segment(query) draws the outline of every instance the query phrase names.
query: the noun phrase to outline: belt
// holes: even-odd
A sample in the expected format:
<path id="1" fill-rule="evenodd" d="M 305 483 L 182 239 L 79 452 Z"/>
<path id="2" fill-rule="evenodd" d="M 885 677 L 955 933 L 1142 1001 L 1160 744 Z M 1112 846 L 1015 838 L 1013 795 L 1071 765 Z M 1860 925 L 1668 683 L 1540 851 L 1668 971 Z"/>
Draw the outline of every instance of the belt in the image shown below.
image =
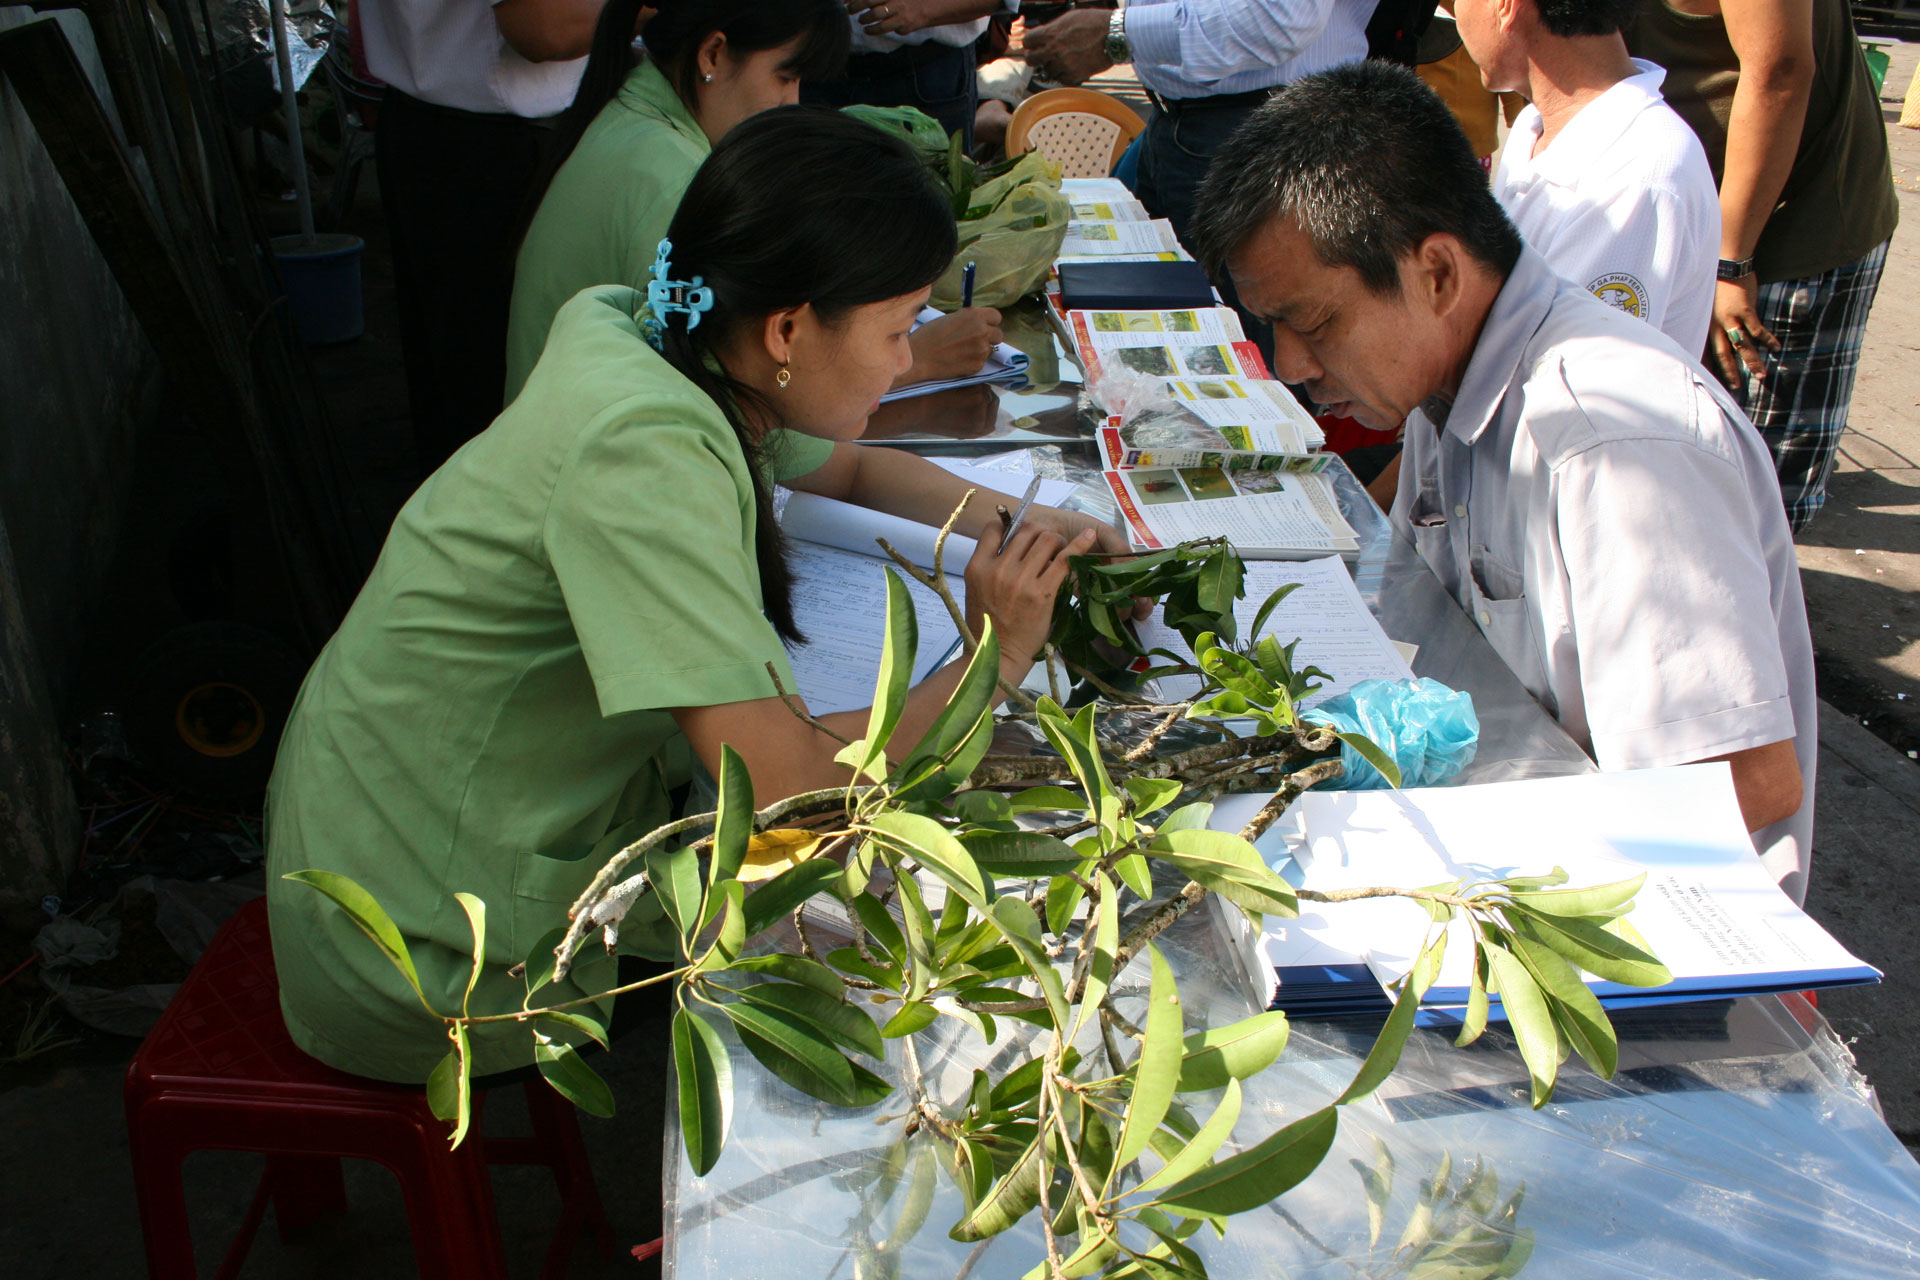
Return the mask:
<path id="1" fill-rule="evenodd" d="M 844 78 L 851 80 L 875 79 L 899 74 L 903 71 L 954 57 L 965 57 L 971 48 L 954 46 L 935 41 L 927 41 L 913 45 L 905 45 L 889 51 L 851 54 L 847 60 Z"/>
<path id="2" fill-rule="evenodd" d="M 1247 109 L 1260 106 L 1278 91 L 1279 85 L 1273 87 L 1238 93 L 1213 95 L 1189 98 L 1168 98 L 1149 90 L 1149 96 L 1159 110 L 1170 115 L 1206 110 Z"/>

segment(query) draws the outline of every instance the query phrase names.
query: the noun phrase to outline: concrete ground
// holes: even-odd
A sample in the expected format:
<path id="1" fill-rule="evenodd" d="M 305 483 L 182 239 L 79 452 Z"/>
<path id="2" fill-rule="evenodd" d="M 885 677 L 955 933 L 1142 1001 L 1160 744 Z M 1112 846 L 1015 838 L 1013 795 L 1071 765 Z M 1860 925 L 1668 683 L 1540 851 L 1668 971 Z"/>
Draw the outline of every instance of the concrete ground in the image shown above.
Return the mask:
<path id="1" fill-rule="evenodd" d="M 1882 986 L 1827 993 L 1821 1009 L 1853 1048 L 1896 1133 L 1920 1152 L 1920 942 L 1911 869 L 1920 833 L 1920 735 L 1920 521 L 1920 335 L 1920 132 L 1891 127 L 1920 57 L 1920 44 L 1896 44 L 1886 104 L 1903 215 L 1870 327 L 1853 416 L 1827 507 L 1802 540 L 1802 563 L 1824 694 L 1814 875 L 1808 908 L 1851 949 L 1889 974 Z M 98 1038 L 20 1066 L 0 1044 L 0 1274 L 25 1280 L 72 1276 L 132 1277 L 143 1273 L 141 1236 L 121 1114 L 120 1083 L 132 1042 Z M 377 203 L 364 191 L 351 229 L 368 237 L 368 335 L 357 344 L 314 353 L 337 420 L 356 448 L 360 495 L 371 509 L 391 512 L 407 492 L 404 404 L 394 348 L 390 285 L 377 275 L 383 260 Z M 640 1030 L 603 1064 L 622 1109 L 612 1121 L 581 1120 L 622 1251 L 608 1262 L 578 1251 L 572 1276 L 641 1275 L 623 1252 L 659 1232 L 660 1104 L 665 1024 Z M 351 1274 L 369 1280 L 413 1274 L 406 1223 L 392 1178 L 372 1165 L 349 1166 L 350 1215 L 316 1224 L 297 1240 L 283 1244 L 269 1219 L 241 1275 L 295 1280 Z M 207 1152 L 187 1162 L 187 1184 L 202 1273 L 211 1275 L 252 1194 L 257 1158 Z M 558 1200 L 543 1172 L 516 1170 L 496 1173 L 495 1188 L 514 1275 L 535 1275 Z M 513 1132 L 519 1100 L 506 1096 L 489 1116 L 495 1132 Z"/>

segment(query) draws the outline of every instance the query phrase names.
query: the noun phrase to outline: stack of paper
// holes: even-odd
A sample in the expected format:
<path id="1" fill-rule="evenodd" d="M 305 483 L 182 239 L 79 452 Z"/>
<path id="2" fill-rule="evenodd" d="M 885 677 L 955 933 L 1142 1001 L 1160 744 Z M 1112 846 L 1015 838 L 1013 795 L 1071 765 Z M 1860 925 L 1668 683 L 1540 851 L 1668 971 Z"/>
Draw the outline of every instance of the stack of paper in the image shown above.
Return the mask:
<path id="1" fill-rule="evenodd" d="M 1343 562 L 1335 556 L 1295 563 L 1259 561 L 1247 563 L 1243 597 L 1233 607 L 1240 640 L 1247 639 L 1259 609 L 1273 592 L 1290 583 L 1296 587 L 1271 614 L 1263 632 L 1286 644 L 1298 638 L 1297 661 L 1325 670 L 1328 679 L 1300 705 L 1310 708 L 1366 679 L 1405 680 L 1415 678 L 1408 662 L 1368 610 Z M 1190 659 L 1191 654 L 1180 634 L 1166 623 L 1161 609 L 1136 627 L 1143 647 L 1164 649 Z M 1154 682 L 1155 701 L 1170 703 L 1188 701 L 1197 695 L 1202 683 L 1197 675 L 1163 676 Z"/>
<path id="2" fill-rule="evenodd" d="M 1190 260 L 1190 256 L 1180 245 L 1169 221 L 1162 219 L 1143 220 L 1072 220 L 1056 260 L 1061 262 L 1088 259 L 1111 261 L 1169 261 Z"/>
<path id="3" fill-rule="evenodd" d="M 1877 982 L 1881 973 L 1848 952 L 1780 890 L 1752 850 L 1727 767 L 1723 762 L 1648 770 L 1409 791 L 1312 793 L 1301 798 L 1261 844 L 1268 857 L 1293 862 L 1283 873 L 1299 886 L 1326 891 L 1374 885 L 1424 887 L 1466 876 L 1480 880 L 1567 870 L 1570 889 L 1646 876 L 1622 932 L 1653 953 L 1673 974 L 1670 984 L 1648 990 L 1587 977 L 1604 1006 L 1627 1009 L 1677 1002 Z M 1303 903 L 1299 920 L 1270 921 L 1255 950 L 1276 1007 L 1290 1010 L 1295 994 L 1315 1010 L 1378 1008 L 1379 994 L 1405 977 L 1432 925 L 1424 909 L 1407 899 L 1379 898 L 1332 904 Z M 1468 997 L 1474 948 L 1465 921 L 1456 921 L 1439 977 L 1421 1002 L 1423 1023 L 1458 1022 Z M 1236 831 L 1268 797 L 1250 794 L 1221 801 L 1214 826 Z M 1329 980 L 1351 976 L 1353 964 L 1366 965 L 1376 987 Z"/>
<path id="4" fill-rule="evenodd" d="M 1340 513 L 1331 481 L 1323 474 L 1295 474 L 1277 470 L 1231 469 L 1208 467 L 1107 471 L 1103 475 L 1119 506 L 1132 546 L 1142 550 L 1154 550 L 1191 540 L 1224 537 L 1244 559 L 1296 560 L 1336 554 L 1349 559 L 1358 557 L 1358 536 Z"/>

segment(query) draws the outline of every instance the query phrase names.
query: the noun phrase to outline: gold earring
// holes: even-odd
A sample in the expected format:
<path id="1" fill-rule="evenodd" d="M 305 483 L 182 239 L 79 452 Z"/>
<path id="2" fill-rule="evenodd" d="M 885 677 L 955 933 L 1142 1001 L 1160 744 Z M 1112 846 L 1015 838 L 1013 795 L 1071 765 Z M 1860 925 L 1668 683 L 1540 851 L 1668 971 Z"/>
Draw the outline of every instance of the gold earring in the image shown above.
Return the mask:
<path id="1" fill-rule="evenodd" d="M 776 376 L 776 382 L 778 387 L 784 389 L 791 383 L 792 376 L 789 368 L 783 365 L 779 370 Z"/>

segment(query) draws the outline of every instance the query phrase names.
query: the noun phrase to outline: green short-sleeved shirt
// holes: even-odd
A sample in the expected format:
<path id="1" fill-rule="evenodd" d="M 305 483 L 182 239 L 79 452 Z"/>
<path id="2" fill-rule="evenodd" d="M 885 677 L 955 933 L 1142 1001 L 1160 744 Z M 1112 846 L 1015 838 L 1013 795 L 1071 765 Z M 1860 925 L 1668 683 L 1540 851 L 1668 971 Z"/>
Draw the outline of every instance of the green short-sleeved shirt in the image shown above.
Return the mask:
<path id="1" fill-rule="evenodd" d="M 424 984 L 439 1009 L 457 1009 L 471 955 L 469 926 L 453 892 L 472 892 L 487 902 L 487 970 L 475 995 L 474 1012 L 518 1008 L 525 986 L 504 973 L 555 925 L 612 851 L 668 818 L 666 791 L 691 758 L 667 708 L 774 696 L 768 661 L 790 682 L 783 646 L 761 610 L 750 466 L 719 409 L 645 344 L 631 315 L 644 298 L 623 286 L 600 286 L 564 305 L 524 395 L 428 480 L 401 511 L 365 588 L 307 677 L 284 735 L 268 798 L 269 899 L 285 1016 L 297 1044 L 349 1072 L 420 1082 L 448 1049 L 442 1025 L 427 1015 L 383 956 L 321 893 L 278 877 L 311 867 L 349 875 L 375 896 L 407 937 Z M 527 1030 L 506 1026 L 475 1039 L 477 1073 L 492 1073 L 531 1061 Z M 823 464 L 832 443 L 782 432 L 769 443 L 769 471 L 779 480 Z M 579 971 L 588 991 L 609 986 L 612 966 L 603 956 Z"/>
<path id="2" fill-rule="evenodd" d="M 711 149 L 709 140 L 659 69 L 645 58 L 629 74 L 617 96 L 596 116 L 550 184 L 517 255 L 508 331 L 506 403 L 512 403 L 539 357 L 556 311 L 579 291 L 598 284 L 617 283 L 644 290 L 657 249 L 688 185 Z"/>

